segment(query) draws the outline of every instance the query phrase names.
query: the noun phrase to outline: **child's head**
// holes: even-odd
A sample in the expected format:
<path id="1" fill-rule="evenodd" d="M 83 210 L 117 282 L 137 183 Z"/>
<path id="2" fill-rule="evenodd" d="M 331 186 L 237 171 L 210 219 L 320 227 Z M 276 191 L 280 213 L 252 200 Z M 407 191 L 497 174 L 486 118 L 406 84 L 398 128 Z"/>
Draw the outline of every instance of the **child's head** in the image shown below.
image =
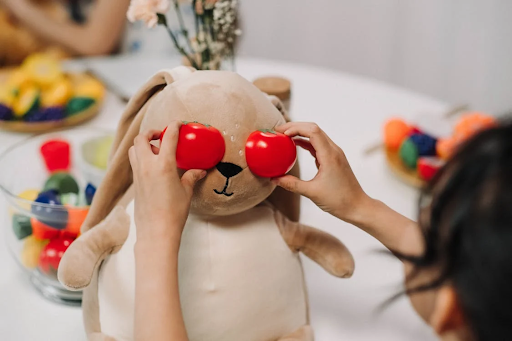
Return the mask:
<path id="1" fill-rule="evenodd" d="M 512 125 L 505 125 L 482 132 L 467 142 L 439 173 L 424 193 L 419 221 L 425 236 L 425 251 L 422 256 L 410 258 L 419 275 L 409 289 L 414 304 L 414 291 L 419 296 L 427 297 L 431 302 L 427 308 L 429 321 L 440 335 L 459 334 L 465 329 L 474 340 L 512 340 L 512 262 Z M 417 281 L 420 276 L 424 281 Z M 463 336 L 465 341 L 470 336 Z"/>

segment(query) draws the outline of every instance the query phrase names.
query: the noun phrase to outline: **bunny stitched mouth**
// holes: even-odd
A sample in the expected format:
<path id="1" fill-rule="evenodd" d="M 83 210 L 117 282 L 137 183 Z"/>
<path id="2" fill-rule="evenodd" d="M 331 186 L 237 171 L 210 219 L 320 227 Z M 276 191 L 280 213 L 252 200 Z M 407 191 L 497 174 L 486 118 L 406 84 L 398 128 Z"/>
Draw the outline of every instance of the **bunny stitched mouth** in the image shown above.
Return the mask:
<path id="1" fill-rule="evenodd" d="M 223 195 L 229 197 L 233 195 L 234 193 L 235 192 L 230 193 L 226 192 L 227 188 L 229 184 L 229 178 L 226 178 L 226 182 L 221 192 L 216 189 L 214 189 L 214 192 L 219 195 Z"/>

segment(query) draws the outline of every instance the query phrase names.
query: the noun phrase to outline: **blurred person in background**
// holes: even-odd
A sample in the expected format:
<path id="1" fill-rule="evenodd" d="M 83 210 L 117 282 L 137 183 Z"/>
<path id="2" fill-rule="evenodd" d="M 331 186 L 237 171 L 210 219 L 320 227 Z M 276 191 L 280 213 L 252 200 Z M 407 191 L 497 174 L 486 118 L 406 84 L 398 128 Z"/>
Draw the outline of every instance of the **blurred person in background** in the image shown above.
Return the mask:
<path id="1" fill-rule="evenodd" d="M 27 56 L 32 53 L 45 50 L 59 51 L 56 55 L 63 56 L 71 56 L 75 55 L 88 56 L 109 54 L 118 51 L 125 26 L 126 14 L 130 0 L 0 0 L 0 66 L 20 63 Z"/>

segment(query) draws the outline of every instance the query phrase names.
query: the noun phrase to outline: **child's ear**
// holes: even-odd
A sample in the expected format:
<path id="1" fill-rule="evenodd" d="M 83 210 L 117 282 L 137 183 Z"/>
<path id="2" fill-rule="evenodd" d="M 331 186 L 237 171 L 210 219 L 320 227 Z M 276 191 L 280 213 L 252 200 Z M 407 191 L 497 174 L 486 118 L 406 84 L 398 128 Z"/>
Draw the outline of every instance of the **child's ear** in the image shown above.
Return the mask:
<path id="1" fill-rule="evenodd" d="M 455 290 L 451 285 L 443 285 L 438 291 L 436 295 L 435 306 L 429 322 L 431 326 L 438 335 L 441 335 L 458 331 L 464 329 L 466 324 Z"/>

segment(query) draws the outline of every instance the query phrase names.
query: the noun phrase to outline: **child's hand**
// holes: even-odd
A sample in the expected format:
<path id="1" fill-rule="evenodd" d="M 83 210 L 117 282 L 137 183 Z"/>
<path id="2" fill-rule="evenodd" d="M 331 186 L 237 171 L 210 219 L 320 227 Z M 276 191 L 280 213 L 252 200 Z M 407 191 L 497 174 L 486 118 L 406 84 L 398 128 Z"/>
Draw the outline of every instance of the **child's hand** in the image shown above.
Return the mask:
<path id="1" fill-rule="evenodd" d="M 276 131 L 283 133 L 291 137 L 300 136 L 310 139 L 294 139 L 297 145 L 309 151 L 316 160 L 318 171 L 317 175 L 310 181 L 303 181 L 293 176 L 289 175 L 273 179 L 274 183 L 288 190 L 308 197 L 318 206 L 325 211 L 345 221 L 353 221 L 368 197 L 364 192 L 352 171 L 343 151 L 314 123 L 304 123 L 290 122 L 276 128 Z"/>
<path id="2" fill-rule="evenodd" d="M 169 125 L 163 138 L 161 148 L 159 149 L 151 145 L 150 141 L 158 139 L 161 132 L 153 130 L 139 135 L 135 138 L 133 147 L 129 149 L 129 157 L 133 172 L 133 178 L 135 189 L 135 221 L 137 228 L 137 242 L 149 240 L 151 243 L 163 240 L 175 240 L 179 243 L 182 231 L 188 215 L 194 185 L 207 174 L 205 170 L 189 170 L 180 178 L 176 162 L 176 149 L 181 123 L 177 121 Z"/>

